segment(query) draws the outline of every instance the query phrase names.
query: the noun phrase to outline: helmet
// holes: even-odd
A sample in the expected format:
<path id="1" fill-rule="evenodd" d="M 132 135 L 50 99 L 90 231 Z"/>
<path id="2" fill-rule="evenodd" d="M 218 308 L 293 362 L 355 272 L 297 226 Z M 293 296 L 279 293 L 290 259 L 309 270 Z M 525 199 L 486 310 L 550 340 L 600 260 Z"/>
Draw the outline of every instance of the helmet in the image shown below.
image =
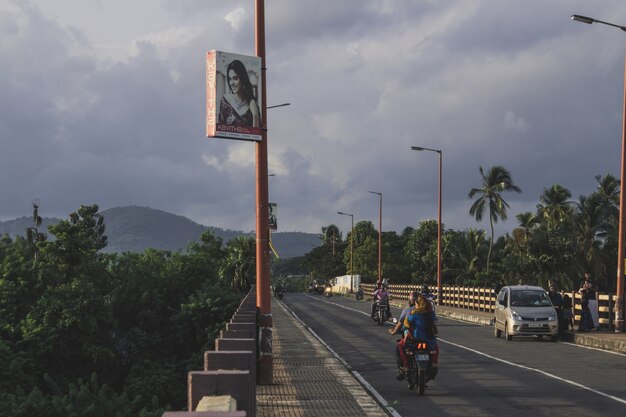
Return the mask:
<path id="1" fill-rule="evenodd" d="M 424 294 L 429 292 L 429 288 L 427 284 L 424 284 L 421 288 L 421 293 Z"/>

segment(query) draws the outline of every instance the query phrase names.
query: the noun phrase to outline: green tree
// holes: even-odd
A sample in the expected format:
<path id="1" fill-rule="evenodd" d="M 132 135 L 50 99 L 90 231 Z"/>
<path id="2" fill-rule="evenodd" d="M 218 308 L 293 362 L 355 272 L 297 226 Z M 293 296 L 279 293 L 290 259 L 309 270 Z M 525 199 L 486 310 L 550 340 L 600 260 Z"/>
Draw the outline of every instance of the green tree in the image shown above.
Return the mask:
<path id="1" fill-rule="evenodd" d="M 448 266 L 446 269 L 446 275 L 453 275 L 456 285 L 469 281 L 475 281 L 480 271 L 480 261 L 486 245 L 485 232 L 471 228 L 466 231 L 449 231 L 443 236 L 445 245 L 444 257 Z"/>
<path id="2" fill-rule="evenodd" d="M 404 249 L 404 254 L 408 260 L 408 267 L 411 272 L 412 282 L 422 282 L 436 276 L 437 268 L 437 247 L 438 225 L 437 220 L 427 220 L 419 223 L 418 227 L 409 234 L 406 240 L 406 245 Z"/>
<path id="3" fill-rule="evenodd" d="M 553 230 L 569 219 L 572 213 L 571 204 L 568 200 L 571 196 L 570 191 L 557 183 L 549 188 L 545 188 L 540 198 L 540 202 L 537 206 L 538 217 L 545 222 L 548 230 Z"/>
<path id="4" fill-rule="evenodd" d="M 226 248 L 226 256 L 220 270 L 220 275 L 222 279 L 228 286 L 241 292 L 246 291 L 251 288 L 255 281 L 256 271 L 256 244 L 253 237 L 238 236 L 227 243 Z"/>
<path id="5" fill-rule="evenodd" d="M 477 199 L 472 205 L 470 209 L 470 215 L 474 216 L 477 221 L 481 221 L 486 211 L 488 212 L 491 235 L 486 267 L 487 273 L 489 272 L 489 266 L 494 238 L 494 229 L 493 225 L 500 219 L 507 220 L 507 213 L 508 203 L 503 199 L 502 194 L 507 191 L 521 192 L 520 188 L 514 184 L 510 172 L 501 166 L 493 166 L 485 173 L 481 165 L 479 169 L 481 177 L 481 187 L 471 189 L 468 195 L 470 199 L 477 195 Z"/>

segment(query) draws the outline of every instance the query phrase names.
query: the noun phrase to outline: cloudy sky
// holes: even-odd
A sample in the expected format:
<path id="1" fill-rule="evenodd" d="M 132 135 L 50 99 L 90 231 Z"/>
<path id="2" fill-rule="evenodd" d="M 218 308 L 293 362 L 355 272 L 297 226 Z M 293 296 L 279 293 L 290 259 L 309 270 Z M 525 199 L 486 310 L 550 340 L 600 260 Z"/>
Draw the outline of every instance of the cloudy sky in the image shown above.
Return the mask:
<path id="1" fill-rule="evenodd" d="M 468 191 L 480 185 L 479 166 L 505 165 L 523 193 L 505 196 L 510 205 L 509 221 L 498 225 L 497 233 L 508 232 L 517 225 L 515 214 L 534 209 L 544 188 L 557 183 L 570 189 L 574 198 L 594 191 L 596 174 L 619 174 L 626 32 L 599 24 L 587 25 L 569 20 L 573 13 L 626 25 L 625 0 L 266 0 L 267 92 L 269 105 L 289 102 L 292 106 L 268 110 L 270 201 L 278 203 L 280 231 L 320 232 L 321 227 L 333 223 L 346 232 L 351 219 L 335 214 L 341 210 L 378 225 L 378 197 L 367 191 L 383 192 L 383 230 L 397 230 L 437 216 L 437 154 L 409 150 L 412 145 L 443 149 L 443 221 L 448 228 L 489 227 L 470 218 Z M 179 214 L 206 225 L 249 231 L 255 229 L 254 143 L 205 138 L 205 52 L 212 49 L 254 55 L 254 0 L 0 0 L 0 221 L 30 214 L 32 200 L 40 199 L 42 215 L 65 217 L 81 204 L 98 204 L 102 209 L 130 205 L 146 206 Z"/>

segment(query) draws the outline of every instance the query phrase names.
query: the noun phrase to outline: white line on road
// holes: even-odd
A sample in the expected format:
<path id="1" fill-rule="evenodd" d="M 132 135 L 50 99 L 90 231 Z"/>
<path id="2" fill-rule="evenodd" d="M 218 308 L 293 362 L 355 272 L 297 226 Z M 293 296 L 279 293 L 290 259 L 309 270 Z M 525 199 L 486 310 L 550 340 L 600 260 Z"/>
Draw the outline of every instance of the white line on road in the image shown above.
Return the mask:
<path id="1" fill-rule="evenodd" d="M 293 316 L 336 358 L 340 361 L 353 376 L 359 381 L 366 391 L 373 395 L 385 410 L 393 417 L 402 417 L 395 409 L 390 406 L 388 401 L 356 371 L 336 352 L 318 335 L 304 322 L 296 315 L 296 313 L 283 303 Z M 318 300 L 314 297 L 304 294 L 319 301 L 328 302 L 324 300 Z M 341 306 L 339 304 L 327 302 L 330 304 Z M 349 310 L 358 311 L 351 309 Z"/>
<path id="2" fill-rule="evenodd" d="M 555 375 L 541 370 L 512 362 L 496 357 L 474 349 L 455 343 L 439 338 L 436 339 L 442 342 L 460 348 L 505 364 L 523 369 L 536 372 L 546 376 L 591 392 L 613 400 L 626 405 L 626 400 L 583 385 L 578 383 Z M 337 303 L 333 303 L 326 300 L 321 300 L 307 294 L 303 294 L 317 301 L 330 304 L 355 312 L 363 314 L 369 317 L 369 314 Z"/>
<path id="3" fill-rule="evenodd" d="M 438 340 L 456 347 L 467 350 L 476 354 L 513 366 L 523 369 L 536 372 L 548 377 L 555 379 L 592 392 L 626 405 L 626 400 L 613 396 L 578 383 L 538 369 L 519 364 L 514 363 L 482 352 L 465 346 L 438 338 Z"/>

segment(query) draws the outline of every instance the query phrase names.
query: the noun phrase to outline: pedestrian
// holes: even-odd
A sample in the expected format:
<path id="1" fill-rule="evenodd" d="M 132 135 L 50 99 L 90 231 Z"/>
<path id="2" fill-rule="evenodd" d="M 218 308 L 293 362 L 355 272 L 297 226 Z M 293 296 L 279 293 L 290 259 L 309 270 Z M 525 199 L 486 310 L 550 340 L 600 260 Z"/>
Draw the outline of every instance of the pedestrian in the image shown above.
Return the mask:
<path id="1" fill-rule="evenodd" d="M 597 290 L 596 284 L 591 280 L 590 272 L 584 273 L 584 280 L 585 281 L 581 282 L 580 289 L 586 289 L 587 297 L 589 304 L 589 308 L 592 319 L 593 329 L 594 331 L 599 326 L 598 319 L 598 306 L 596 294 Z"/>
<path id="2" fill-rule="evenodd" d="M 573 333 L 574 329 L 574 326 L 572 306 L 572 298 L 567 294 L 563 294 L 563 302 L 562 306 L 563 314 L 563 320 L 566 328 L 570 329 Z"/>
<path id="3" fill-rule="evenodd" d="M 579 323 L 578 332 L 587 332 L 593 329 L 593 321 L 589 307 L 588 291 L 584 288 L 584 289 L 580 290 L 581 296 L 581 318 Z"/>
<path id="4" fill-rule="evenodd" d="M 557 290 L 554 284 L 551 284 L 549 287 L 548 295 L 556 311 L 557 315 L 559 334 L 563 332 L 564 328 L 563 323 L 563 313 L 562 309 L 563 301 L 561 294 L 557 292 Z"/>
<path id="5" fill-rule="evenodd" d="M 502 288 L 506 285 L 504 279 L 500 279 L 500 281 L 495 285 L 494 289 L 494 293 L 496 298 Z"/>

